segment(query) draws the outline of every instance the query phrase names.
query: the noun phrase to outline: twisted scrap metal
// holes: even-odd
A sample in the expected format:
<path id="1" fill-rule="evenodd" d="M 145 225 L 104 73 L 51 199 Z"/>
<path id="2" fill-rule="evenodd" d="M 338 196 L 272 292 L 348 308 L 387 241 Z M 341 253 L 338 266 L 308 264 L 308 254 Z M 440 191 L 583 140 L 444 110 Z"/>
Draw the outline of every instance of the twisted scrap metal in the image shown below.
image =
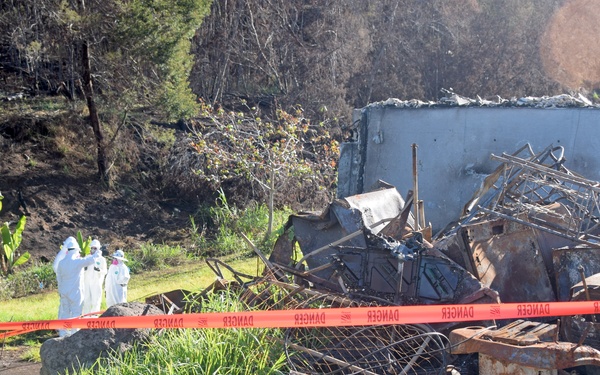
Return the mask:
<path id="1" fill-rule="evenodd" d="M 289 365 L 293 370 L 307 374 L 437 374 L 445 372 L 447 361 L 448 338 L 425 325 L 378 325 L 380 326 L 299 328 L 290 328 L 286 330 L 283 343 Z M 319 309 L 347 307 L 381 306 L 381 302 L 370 302 L 349 298 L 345 296 L 313 290 L 289 283 L 278 281 L 266 276 L 259 282 L 255 282 L 242 293 L 242 298 L 250 307 L 263 310 L 282 309 Z"/>
<path id="2" fill-rule="evenodd" d="M 476 217 L 481 212 L 513 221 L 577 242 L 597 247 L 600 240 L 600 184 L 596 181 L 589 180 L 575 174 L 564 167 L 563 148 L 550 146 L 540 153 L 534 154 L 529 145 L 525 146 L 511 155 L 504 153 L 500 156 L 492 155 L 491 159 L 503 162 L 494 172 L 488 176 L 482 187 L 465 207 L 462 213 L 466 215 L 460 225 L 465 225 Z M 526 214 L 528 219 L 524 221 L 522 214 Z M 563 209 L 556 209 L 558 203 Z"/>

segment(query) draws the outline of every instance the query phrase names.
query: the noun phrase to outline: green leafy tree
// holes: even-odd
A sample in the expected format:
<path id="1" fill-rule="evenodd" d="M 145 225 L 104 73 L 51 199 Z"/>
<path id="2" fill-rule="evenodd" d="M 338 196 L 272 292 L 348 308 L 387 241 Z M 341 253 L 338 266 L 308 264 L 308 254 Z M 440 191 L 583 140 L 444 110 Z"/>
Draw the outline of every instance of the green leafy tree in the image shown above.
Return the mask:
<path id="1" fill-rule="evenodd" d="M 330 137 L 322 123 L 316 126 L 312 125 L 309 119 L 304 117 L 300 106 L 292 114 L 277 108 L 274 120 L 266 120 L 260 117 L 257 108 L 247 108 L 248 112 L 216 110 L 209 105 L 203 104 L 202 116 L 209 119 L 208 123 L 198 123 L 193 126 L 193 148 L 205 158 L 204 168 L 196 172 L 205 180 L 212 181 L 219 188 L 224 181 L 237 179 L 241 177 L 257 185 L 266 193 L 269 217 L 267 236 L 272 233 L 273 215 L 276 193 L 285 195 L 298 188 L 307 180 L 320 178 L 324 176 L 334 176 L 335 161 L 338 155 L 338 143 Z M 323 164 L 314 163 L 317 159 L 321 162 L 329 160 Z M 318 146 L 320 151 L 314 151 Z M 318 152 L 320 157 L 315 157 Z"/>
<path id="2" fill-rule="evenodd" d="M 149 99 L 150 103 L 163 112 L 168 120 L 174 121 L 188 118 L 196 114 L 199 108 L 189 85 L 189 77 L 193 63 L 193 57 L 190 53 L 192 37 L 210 8 L 211 0 L 135 0 L 123 3 L 123 10 L 119 15 L 114 35 L 114 50 L 111 55 L 112 64 L 126 66 L 128 71 L 136 73 L 128 77 L 123 77 L 124 88 L 135 88 L 137 99 Z"/>
<path id="3" fill-rule="evenodd" d="M 73 101 L 83 98 L 87 105 L 87 118 L 94 134 L 99 177 L 110 185 L 111 164 L 118 156 L 118 144 L 115 140 L 123 123 L 127 124 L 128 114 L 135 110 L 153 108 L 153 114 L 161 120 L 174 121 L 196 115 L 198 108 L 196 99 L 189 87 L 189 76 L 193 62 L 190 52 L 192 37 L 210 8 L 211 0 L 80 0 L 34 1 L 12 0 L 0 5 L 0 31 L 2 35 L 13 35 L 14 39 L 6 39 L 8 46 L 0 48 L 2 52 L 11 50 L 10 61 L 15 71 L 23 71 L 35 78 L 36 89 L 43 84 L 49 92 L 61 92 Z"/>

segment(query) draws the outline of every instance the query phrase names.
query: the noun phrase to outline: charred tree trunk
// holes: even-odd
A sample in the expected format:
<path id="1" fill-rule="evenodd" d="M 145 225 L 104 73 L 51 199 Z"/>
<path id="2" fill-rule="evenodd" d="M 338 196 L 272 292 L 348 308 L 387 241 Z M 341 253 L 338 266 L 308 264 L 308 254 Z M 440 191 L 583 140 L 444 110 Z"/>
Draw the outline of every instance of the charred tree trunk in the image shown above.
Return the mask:
<path id="1" fill-rule="evenodd" d="M 109 186 L 111 182 L 107 166 L 106 145 L 104 141 L 104 137 L 99 118 L 94 96 L 92 79 L 91 76 L 91 66 L 89 57 L 89 53 L 87 41 L 83 41 L 82 46 L 83 88 L 85 95 L 90 117 L 90 122 L 93 129 L 97 145 L 97 162 L 99 178 Z"/>

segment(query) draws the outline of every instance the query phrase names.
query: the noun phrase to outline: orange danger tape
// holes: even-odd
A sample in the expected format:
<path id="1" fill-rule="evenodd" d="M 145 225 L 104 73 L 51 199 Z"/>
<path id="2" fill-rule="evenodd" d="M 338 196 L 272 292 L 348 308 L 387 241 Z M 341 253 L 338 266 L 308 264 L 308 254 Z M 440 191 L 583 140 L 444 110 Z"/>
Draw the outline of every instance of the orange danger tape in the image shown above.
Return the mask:
<path id="1" fill-rule="evenodd" d="M 20 335 L 35 331 L 37 330 L 16 330 L 14 331 L 0 333 L 0 340 L 3 340 L 9 337 L 17 336 Z"/>
<path id="2" fill-rule="evenodd" d="M 307 327 L 356 326 L 402 324 L 434 323 L 468 321 L 484 321 L 500 319 L 523 319 L 539 317 L 553 317 L 569 315 L 588 315 L 600 313 L 600 301 L 584 301 L 580 302 L 548 302 L 456 305 L 432 305 L 340 308 L 230 312 L 216 313 L 198 313 L 174 315 L 130 316 L 18 322 L 0 322 L 0 330 L 14 331 L 49 330 L 78 328 L 82 329 L 125 328 L 280 328 Z"/>

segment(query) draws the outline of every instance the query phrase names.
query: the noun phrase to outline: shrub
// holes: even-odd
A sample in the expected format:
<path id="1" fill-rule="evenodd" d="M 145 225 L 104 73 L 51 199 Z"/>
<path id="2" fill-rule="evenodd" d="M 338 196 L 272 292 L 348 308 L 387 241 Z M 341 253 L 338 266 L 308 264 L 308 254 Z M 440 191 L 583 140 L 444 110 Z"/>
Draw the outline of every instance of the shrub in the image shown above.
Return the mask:
<path id="1" fill-rule="evenodd" d="M 183 264 L 188 258 L 186 250 L 179 246 L 160 245 L 151 243 L 147 243 L 142 245 L 139 250 L 131 252 L 131 256 L 127 265 L 130 269 L 132 273 L 141 270 L 161 269 L 167 266 L 177 266 Z"/>
<path id="2" fill-rule="evenodd" d="M 240 210 L 234 206 L 229 205 L 222 193 L 216 206 L 199 211 L 199 220 L 208 224 L 205 226 L 216 228 L 211 237 L 197 235 L 197 228 L 193 237 L 197 247 L 203 250 L 197 255 L 215 257 L 234 254 L 242 256 L 253 253 L 244 240 L 241 233 L 247 236 L 260 251 L 266 254 L 270 253 L 278 236 L 282 232 L 282 228 L 292 211 L 286 208 L 274 212 L 274 227 L 278 228 L 270 236 L 266 236 L 269 220 L 269 211 L 267 206 L 263 204 L 251 203 L 244 210 Z M 194 228 L 196 219 L 190 218 Z"/>
<path id="3" fill-rule="evenodd" d="M 23 297 L 32 294 L 38 293 L 44 290 L 54 290 L 57 286 L 56 276 L 50 264 L 44 264 L 42 265 L 35 265 L 25 270 L 12 274 L 5 278 L 0 278 L 0 300 Z"/>
<path id="4" fill-rule="evenodd" d="M 4 277 L 0 277 L 0 301 L 11 299 L 13 296 L 13 292 L 10 287 L 9 285 L 9 281 L 5 278 Z"/>

